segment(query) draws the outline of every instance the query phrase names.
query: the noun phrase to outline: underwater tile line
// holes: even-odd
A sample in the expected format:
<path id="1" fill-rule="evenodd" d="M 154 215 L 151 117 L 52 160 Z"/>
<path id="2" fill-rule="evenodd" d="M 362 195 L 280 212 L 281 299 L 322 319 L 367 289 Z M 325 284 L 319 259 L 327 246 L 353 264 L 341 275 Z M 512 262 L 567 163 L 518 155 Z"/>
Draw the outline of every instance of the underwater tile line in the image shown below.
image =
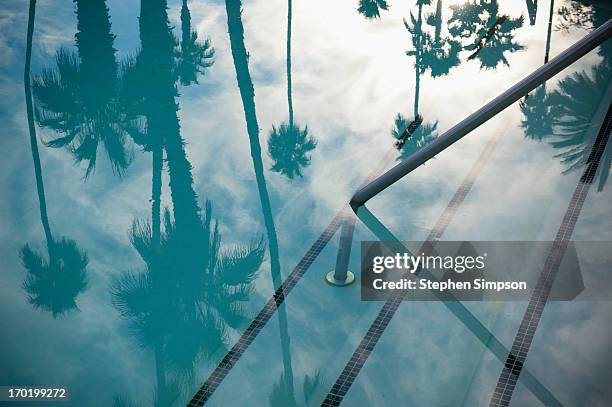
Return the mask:
<path id="1" fill-rule="evenodd" d="M 403 300 L 403 293 L 393 293 L 385 303 L 346 365 L 321 405 L 323 407 L 339 406 L 361 370 L 398 309 Z M 438 240 L 446 229 L 473 186 L 475 181 L 494 151 L 504 133 L 500 130 L 487 144 L 455 193 L 428 236 L 426 242 L 432 242 Z"/>
<path id="2" fill-rule="evenodd" d="M 610 133 L 612 129 L 612 103 L 608 109 L 604 120 L 591 151 L 584 171 L 573 194 L 543 268 L 515 338 L 510 352 L 505 363 L 490 401 L 490 406 L 508 406 L 511 400 L 514 389 L 522 370 L 559 268 L 584 203 L 595 176 L 604 151 L 608 142 Z"/>

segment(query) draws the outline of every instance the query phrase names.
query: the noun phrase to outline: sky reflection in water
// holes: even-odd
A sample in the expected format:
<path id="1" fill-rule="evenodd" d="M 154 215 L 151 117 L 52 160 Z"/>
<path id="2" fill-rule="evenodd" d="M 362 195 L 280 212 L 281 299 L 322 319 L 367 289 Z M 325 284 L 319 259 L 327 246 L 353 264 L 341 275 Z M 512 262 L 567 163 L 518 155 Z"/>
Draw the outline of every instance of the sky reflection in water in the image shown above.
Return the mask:
<path id="1" fill-rule="evenodd" d="M 158 0 L 133 3 L 77 0 L 63 6 L 40 0 L 28 20 L 27 1 L 7 6 L 2 19 L 0 82 L 5 130 L 1 210 L 3 288 L 2 323 L 11 328 L 0 354 L 2 384 L 69 384 L 74 395 L 70 405 L 182 405 L 190 396 L 336 212 L 410 122 L 420 117 L 423 123 L 388 164 L 406 158 L 502 90 L 610 17 L 609 5 L 555 1 L 549 25 L 550 3 L 491 1 L 360 1 L 356 4 L 297 2 L 167 2 Z M 594 114 L 609 85 L 611 52 L 609 43 L 543 85 L 508 110 L 371 202 L 371 210 L 402 239 L 423 239 L 493 132 L 505 133 L 500 144 L 443 239 L 551 240 L 594 140 L 591 129 Z M 322 276 L 334 266 L 335 239 L 317 260 L 213 398 L 215 405 L 269 404 L 276 406 L 319 404 L 381 305 L 359 302 L 357 286 L 337 291 L 322 284 Z M 413 303 L 404 306 L 346 398 L 350 405 L 407 402 L 413 404 L 486 403 L 499 365 L 443 307 Z M 549 305 L 541 329 L 552 333 L 535 339 L 530 368 L 563 402 L 599 404 L 608 398 L 609 308 L 606 304 L 572 303 Z M 607 148 L 597 180 L 597 193 L 590 194 L 574 236 L 578 240 L 611 240 L 608 176 L 611 160 Z M 501 339 L 509 344 L 522 314 L 521 304 L 470 304 L 470 308 Z M 24 28 L 28 22 L 36 24 L 31 43 L 31 110 L 24 101 L 23 64 L 27 54 Z M 588 349 L 571 327 L 601 339 Z M 554 347 L 582 356 L 578 364 L 551 351 Z M 518 388 L 515 400 L 534 402 L 528 391 Z M 356 242 L 373 236 L 358 224 Z M 356 248 L 350 268 L 359 268 Z M 398 385 L 381 393 L 382 385 L 393 382 Z"/>

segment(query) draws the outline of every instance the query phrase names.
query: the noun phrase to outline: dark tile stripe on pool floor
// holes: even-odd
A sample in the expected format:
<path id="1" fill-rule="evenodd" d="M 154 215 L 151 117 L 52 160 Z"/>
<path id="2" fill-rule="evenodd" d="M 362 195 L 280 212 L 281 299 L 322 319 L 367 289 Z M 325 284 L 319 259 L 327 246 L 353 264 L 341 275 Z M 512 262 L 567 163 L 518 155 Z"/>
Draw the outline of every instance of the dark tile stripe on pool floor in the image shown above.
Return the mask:
<path id="1" fill-rule="evenodd" d="M 508 406 L 538 326 L 557 273 L 583 205 L 595 176 L 602 156 L 607 144 L 612 126 L 612 105 L 610 105 L 588 159 L 586 167 L 574 192 L 557 233 L 552 247 L 549 253 L 515 338 L 510 352 L 502 370 L 490 402 L 490 406 Z"/>

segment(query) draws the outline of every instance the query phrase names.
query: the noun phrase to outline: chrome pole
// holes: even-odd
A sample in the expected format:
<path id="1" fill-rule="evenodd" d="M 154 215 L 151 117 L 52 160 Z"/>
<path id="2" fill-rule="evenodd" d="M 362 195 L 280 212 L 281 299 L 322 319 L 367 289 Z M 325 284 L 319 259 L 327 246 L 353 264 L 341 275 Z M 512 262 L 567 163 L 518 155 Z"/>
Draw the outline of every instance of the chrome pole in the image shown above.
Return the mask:
<path id="1" fill-rule="evenodd" d="M 351 251 L 356 220 L 356 216 L 349 211 L 343 220 L 339 245 L 335 269 L 327 274 L 325 278 L 328 283 L 337 286 L 344 286 L 349 285 L 354 282 L 355 278 L 354 274 L 348 270 Z"/>

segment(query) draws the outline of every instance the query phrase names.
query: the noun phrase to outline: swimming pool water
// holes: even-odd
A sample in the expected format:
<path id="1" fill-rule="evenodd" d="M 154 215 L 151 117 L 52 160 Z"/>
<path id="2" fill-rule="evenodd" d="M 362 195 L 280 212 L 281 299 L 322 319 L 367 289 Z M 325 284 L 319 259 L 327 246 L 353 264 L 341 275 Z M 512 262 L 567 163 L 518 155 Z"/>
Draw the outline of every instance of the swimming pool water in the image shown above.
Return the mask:
<path id="1" fill-rule="evenodd" d="M 68 385 L 73 406 L 185 405 L 361 183 L 382 161 L 385 169 L 412 153 L 612 16 L 612 9 L 604 1 L 588 5 L 572 1 L 365 1 L 353 2 L 299 1 L 90 1 L 59 2 L 41 1 L 4 4 L 0 16 L 0 110 L 3 120 L 0 186 L 1 320 L 0 385 Z M 367 204 L 390 232 L 404 240 L 424 240 L 475 163 L 483 163 L 440 239 L 449 240 L 553 240 L 601 124 L 600 106 L 608 101 L 612 46 L 607 42 Z M 209 405 L 320 405 L 383 304 L 361 301 L 358 284 L 342 288 L 329 287 L 322 278 L 335 266 L 339 234 L 328 242 L 211 397 Z M 486 405 L 503 364 L 441 303 L 403 303 L 344 399 L 344 405 Z M 562 404 L 605 405 L 610 396 L 610 303 L 581 301 L 548 304 L 525 366 Z M 573 234 L 575 240 L 612 240 L 608 147 Z M 526 303 L 470 303 L 465 306 L 501 341 L 510 347 Z M 359 242 L 376 236 L 357 220 L 350 269 L 359 275 Z M 515 405 L 538 405 L 538 399 L 520 381 L 513 397 Z M 423 123 L 398 151 L 393 142 L 418 115 Z M 28 44 L 31 48 L 30 88 L 23 81 Z M 35 26 L 30 43 L 25 35 L 28 24 Z M 33 107 L 29 112 L 25 97 L 29 91 Z"/>

